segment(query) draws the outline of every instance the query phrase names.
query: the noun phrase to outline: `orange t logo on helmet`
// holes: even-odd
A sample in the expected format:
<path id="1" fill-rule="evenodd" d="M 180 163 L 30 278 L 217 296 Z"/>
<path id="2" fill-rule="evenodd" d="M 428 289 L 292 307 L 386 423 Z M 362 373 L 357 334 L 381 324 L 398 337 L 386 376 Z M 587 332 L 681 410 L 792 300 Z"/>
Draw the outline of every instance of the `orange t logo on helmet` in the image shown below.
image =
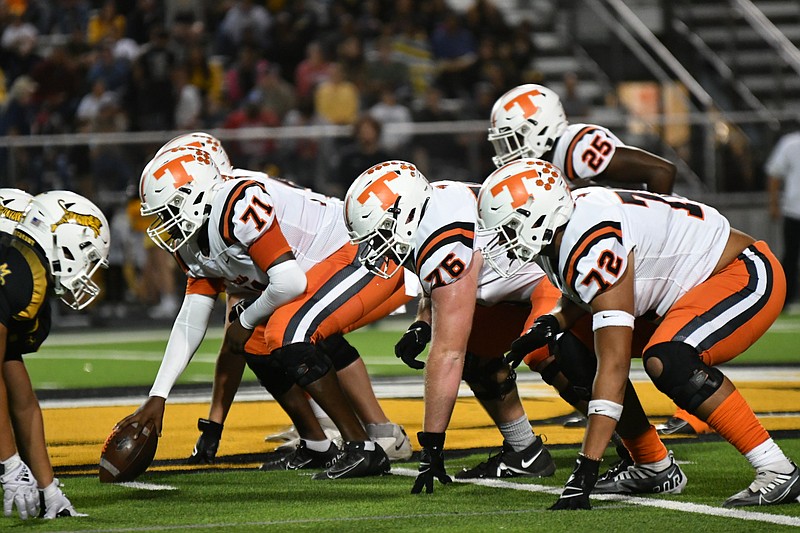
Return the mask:
<path id="1" fill-rule="evenodd" d="M 527 119 L 536 114 L 539 109 L 533 101 L 533 97 L 542 94 L 539 90 L 532 90 L 517 96 L 507 102 L 504 106 L 505 111 L 510 111 L 515 105 L 519 105 L 522 110 L 525 119 Z"/>
<path id="2" fill-rule="evenodd" d="M 534 179 L 539 177 L 539 172 L 533 168 L 508 177 L 490 189 L 493 196 L 496 196 L 501 193 L 503 189 L 507 189 L 511 195 L 512 199 L 511 207 L 515 209 L 525 204 L 530 195 L 522 179 Z"/>
<path id="3" fill-rule="evenodd" d="M 153 173 L 154 178 L 158 180 L 163 177 L 167 170 L 169 171 L 173 178 L 175 187 L 178 188 L 194 180 L 193 176 L 187 172 L 183 165 L 183 162 L 188 162 L 195 159 L 194 155 L 190 154 L 186 154 L 168 162 L 162 166 Z"/>
<path id="4" fill-rule="evenodd" d="M 392 191 L 386 183 L 398 177 L 398 174 L 394 172 L 386 172 L 365 188 L 363 192 L 357 197 L 358 203 L 365 204 L 372 193 L 381 201 L 381 209 L 386 210 L 396 201 L 398 194 Z"/>

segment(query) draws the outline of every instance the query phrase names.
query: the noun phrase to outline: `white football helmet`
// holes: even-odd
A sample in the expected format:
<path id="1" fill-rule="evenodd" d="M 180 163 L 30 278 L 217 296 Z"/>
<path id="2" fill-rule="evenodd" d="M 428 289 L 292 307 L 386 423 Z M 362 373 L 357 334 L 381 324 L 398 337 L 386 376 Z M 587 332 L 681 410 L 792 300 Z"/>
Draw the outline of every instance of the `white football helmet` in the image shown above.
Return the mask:
<path id="1" fill-rule="evenodd" d="M 217 166 L 221 174 L 230 176 L 233 172 L 233 167 L 227 153 L 218 139 L 212 135 L 204 132 L 193 132 L 180 135 L 165 143 L 159 150 L 156 155 L 157 156 L 167 151 L 184 146 L 189 146 L 202 149 L 210 153 L 211 158 Z"/>
<path id="2" fill-rule="evenodd" d="M 534 260 L 545 246 L 552 242 L 557 229 L 568 222 L 574 210 L 574 202 L 569 189 L 559 170 L 551 163 L 535 159 L 523 159 L 508 164 L 494 171 L 483 183 L 478 197 L 479 225 L 481 232 L 487 233 L 496 238 L 483 253 L 486 260 L 494 270 L 504 277 L 510 277 L 526 264 Z"/>
<path id="3" fill-rule="evenodd" d="M 186 145 L 165 151 L 153 159 L 145 168 L 140 180 L 141 216 L 157 216 L 147 230 L 148 236 L 161 248 L 174 253 L 201 228 L 211 211 L 211 192 L 215 184 L 222 183 L 223 179 L 209 152 L 202 149 Z"/>
<path id="4" fill-rule="evenodd" d="M 16 228 L 15 235 L 30 243 L 31 238 L 42 248 L 48 260 L 55 287 L 55 293 L 70 307 L 77 310 L 85 308 L 98 296 L 100 289 L 91 278 L 99 268 L 106 268 L 110 242 L 110 230 L 106 217 L 98 207 L 87 199 L 73 192 L 58 190 L 43 193 L 33 197 L 23 218 Z"/>
<path id="5" fill-rule="evenodd" d="M 538 158 L 551 149 L 557 139 L 563 132 L 568 124 L 563 107 L 557 94 L 544 86 L 533 84 L 523 84 L 507 92 L 496 101 L 491 113 L 488 139 L 492 144 L 496 154 L 492 159 L 497 168 L 511 161 L 522 158 Z"/>
<path id="6" fill-rule="evenodd" d="M 25 214 L 25 211 L 33 196 L 26 192 L 15 188 L 0 188 L 0 232 L 7 233 L 12 233 Z"/>
<path id="7" fill-rule="evenodd" d="M 413 251 L 412 242 L 427 203 L 430 199 L 432 188 L 425 177 L 414 164 L 402 161 L 386 161 L 370 168 L 361 174 L 350 187 L 345 198 L 345 221 L 351 241 L 355 244 L 362 245 L 359 258 L 363 265 L 378 276 L 388 279 L 400 269 Z"/>

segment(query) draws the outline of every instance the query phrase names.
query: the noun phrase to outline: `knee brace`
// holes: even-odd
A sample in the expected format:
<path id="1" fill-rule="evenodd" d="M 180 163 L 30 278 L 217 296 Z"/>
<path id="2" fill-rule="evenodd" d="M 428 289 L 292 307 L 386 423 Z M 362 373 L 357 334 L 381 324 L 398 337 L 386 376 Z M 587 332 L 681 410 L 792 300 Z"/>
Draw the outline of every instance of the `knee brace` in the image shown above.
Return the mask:
<path id="1" fill-rule="evenodd" d="M 333 366 L 336 371 L 342 370 L 358 359 L 360 355 L 356 348 L 351 345 L 341 334 L 334 334 L 317 343 L 317 348 L 321 350 L 329 357 L 332 362 Z"/>
<path id="2" fill-rule="evenodd" d="M 249 354 L 245 354 L 245 359 L 248 366 L 256 376 L 260 384 L 275 398 L 283 395 L 293 386 L 295 382 L 285 371 L 279 361 L 272 358 L 272 356 L 257 356 Z"/>
<path id="3" fill-rule="evenodd" d="M 276 350 L 269 357 L 276 358 L 286 372 L 299 386 L 304 387 L 316 381 L 329 372 L 332 367 L 332 362 L 325 353 L 309 343 L 294 343 Z"/>
<path id="4" fill-rule="evenodd" d="M 502 358 L 491 359 L 482 365 L 482 359 L 467 351 L 462 377 L 473 392 L 475 397 L 480 400 L 501 400 L 509 393 L 515 389 L 516 383 L 516 374 Z"/>
<path id="5" fill-rule="evenodd" d="M 593 352 L 582 343 L 579 339 L 569 332 L 565 332 L 556 340 L 555 361 L 543 369 L 541 373 L 544 381 L 552 385 L 548 379 L 553 380 L 558 372 L 562 373 L 569 383 L 568 389 L 559 392 L 560 396 L 573 406 L 580 401 L 590 401 L 591 393 L 597 365 L 597 361 Z"/>
<path id="6" fill-rule="evenodd" d="M 643 355 L 643 360 L 646 371 L 658 389 L 667 395 L 680 407 L 692 413 L 722 386 L 724 376 L 721 371 L 704 363 L 697 353 L 696 349 L 684 343 L 678 342 L 666 342 L 651 347 Z M 658 370 L 658 362 L 662 368 L 659 374 Z"/>

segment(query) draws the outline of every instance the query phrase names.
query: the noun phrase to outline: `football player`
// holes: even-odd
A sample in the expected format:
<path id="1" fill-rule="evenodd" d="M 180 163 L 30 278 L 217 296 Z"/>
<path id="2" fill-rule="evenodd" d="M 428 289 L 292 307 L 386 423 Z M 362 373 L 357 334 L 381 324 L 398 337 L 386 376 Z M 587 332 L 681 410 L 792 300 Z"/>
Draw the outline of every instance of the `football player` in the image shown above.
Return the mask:
<path id="1" fill-rule="evenodd" d="M 357 350 L 348 343 L 340 332 L 320 340 L 317 344 L 331 359 L 342 387 L 371 439 L 383 448 L 390 460 L 408 459 L 413 451 L 410 442 L 402 427 L 389 421 L 375 397 L 366 368 Z M 243 374 L 245 362 L 242 356 L 223 349 L 218 355 L 208 419 L 198 419 L 198 428 L 201 432 L 187 464 L 214 463 L 226 419 Z M 160 148 L 157 155 L 184 146 L 200 148 L 208 152 L 224 177 L 253 176 L 269 179 L 263 174 L 233 167 L 226 151 L 217 138 L 205 132 L 192 132 L 175 137 Z M 265 470 L 280 468 L 314 468 L 320 465 L 320 458 L 308 461 L 310 452 L 293 425 L 289 433 L 290 439 L 276 449 L 293 451 L 279 460 L 266 463 L 260 467 Z M 408 301 L 416 292 L 416 288 L 402 286 L 383 304 L 357 323 L 344 328 L 345 333 L 384 317 Z M 306 417 L 305 426 L 314 428 L 314 435 L 319 436 L 318 424 L 326 439 L 340 440 L 340 434 L 334 423 L 314 401 L 309 399 L 316 421 L 310 415 L 307 409 L 292 414 L 291 418 Z M 244 297 L 255 298 L 258 294 L 241 294 L 232 286 L 226 289 L 227 317 L 233 307 Z M 299 397 L 296 402 L 287 402 L 287 406 L 303 404 Z M 302 246 L 313 241 L 307 238 L 300 242 Z M 330 204 L 337 204 L 339 200 L 327 199 Z M 306 234 L 313 234 L 313 229 L 306 228 Z M 231 322 L 226 319 L 226 328 Z M 343 224 L 339 229 L 345 232 Z"/>
<path id="2" fill-rule="evenodd" d="M 491 174 L 482 186 L 478 201 L 480 227 L 492 233 L 499 244 L 494 255 L 486 254 L 486 260 L 499 273 L 509 276 L 508 257 L 518 266 L 536 261 L 563 295 L 547 319 L 557 331 L 577 326 L 578 319 L 590 313 L 598 364 L 592 390 L 586 434 L 576 465 L 559 499 L 550 509 L 590 509 L 589 495 L 595 487 L 601 456 L 623 412 L 636 318 L 653 322 L 653 332 L 642 350 L 643 366 L 655 385 L 679 406 L 703 420 L 739 450 L 757 471 L 753 484 L 724 501 L 726 507 L 794 502 L 800 492 L 800 472 L 770 437 L 732 382 L 716 367 L 742 353 L 768 329 L 780 312 L 785 294 L 785 280 L 781 266 L 766 244 L 737 230 L 714 208 L 682 198 L 639 191 L 591 187 L 570 191 L 559 171 L 545 160 L 525 159 L 507 164 Z M 519 339 L 511 349 L 523 353 L 543 343 L 541 332 L 534 328 Z M 627 470 L 629 476 L 639 475 L 635 466 Z"/>
<path id="3" fill-rule="evenodd" d="M 541 438 L 533 432 L 517 392 L 514 372 L 503 360 L 503 353 L 524 328 L 533 304 L 541 315 L 559 296 L 539 268 L 533 265 L 513 280 L 503 280 L 484 263 L 479 249 L 488 243 L 475 234 L 477 186 L 454 182 L 429 182 L 411 162 L 387 161 L 365 170 L 352 184 L 345 197 L 345 215 L 351 241 L 362 247 L 361 262 L 381 277 L 389 279 L 408 269 L 417 275 L 424 291 L 418 319 L 399 343 L 398 353 L 411 367 L 426 368 L 424 429 L 417 436 L 423 448 L 419 475 L 411 492 L 433 491 L 434 477 L 445 483 L 451 480 L 445 470 L 443 451 L 446 432 L 462 378 L 466 381 L 483 407 L 494 421 L 504 438 L 501 452 L 480 465 L 457 474 L 458 478 L 529 476 L 550 476 L 556 467 Z M 415 359 L 429 339 L 432 343 L 426 365 Z M 403 344 L 413 345 L 407 354 Z"/>
<path id="4" fill-rule="evenodd" d="M 349 243 L 341 223 L 342 202 L 254 173 L 223 179 L 209 152 L 190 146 L 182 146 L 157 155 L 143 173 L 140 188 L 143 214 L 159 216 L 147 233 L 156 244 L 174 254 L 188 276 L 186 295 L 172 331 L 162 365 L 148 399 L 135 413 L 122 420 L 119 425 L 153 422 L 160 432 L 166 396 L 202 340 L 216 296 L 224 291 L 242 298 L 231 310 L 222 350 L 245 355 L 247 363 L 263 385 L 282 405 L 306 439 L 302 441 L 303 462 L 329 467 L 317 477 L 321 479 L 380 475 L 390 470 L 386 454 L 368 436 L 339 386 L 333 361 L 314 343 L 364 319 L 397 293 L 399 282 L 378 279 L 356 262 L 357 249 Z M 298 418 L 293 413 L 308 414 L 316 422 L 302 391 L 309 393 L 337 425 L 345 442 L 343 453 L 327 439 L 318 424 L 309 428 L 306 415 Z"/>
<path id="5" fill-rule="evenodd" d="M 534 84 L 523 84 L 507 92 L 496 101 L 492 109 L 488 138 L 495 150 L 494 163 L 498 168 L 511 161 L 521 158 L 538 158 L 552 163 L 561 170 L 569 185 L 573 189 L 592 184 L 622 186 L 645 185 L 648 191 L 666 194 L 672 194 L 677 168 L 670 162 L 649 152 L 626 145 L 607 128 L 594 124 L 569 124 L 558 95 L 549 88 Z M 660 430 L 663 434 L 684 433 L 707 433 L 711 431 L 707 424 L 679 408 Z"/>
<path id="6" fill-rule="evenodd" d="M 46 447 L 42 413 L 23 360 L 23 354 L 35 352 L 50 333 L 50 297 L 53 292 L 72 309 L 83 309 L 97 297 L 100 287 L 91 279 L 100 267 L 106 267 L 110 232 L 105 216 L 91 201 L 68 191 L 51 191 L 32 198 L 24 193 L 0 189 L 4 211 L 3 232 L 14 231 L 0 235 L 0 345 L 4 354 L 0 370 L 0 483 L 4 491 L 4 516 L 11 516 L 15 506 L 21 519 L 38 516 L 48 519 L 69 516 L 87 516 L 76 512 L 54 475 Z M 15 219 L 18 223 L 13 228 L 5 223 Z"/>

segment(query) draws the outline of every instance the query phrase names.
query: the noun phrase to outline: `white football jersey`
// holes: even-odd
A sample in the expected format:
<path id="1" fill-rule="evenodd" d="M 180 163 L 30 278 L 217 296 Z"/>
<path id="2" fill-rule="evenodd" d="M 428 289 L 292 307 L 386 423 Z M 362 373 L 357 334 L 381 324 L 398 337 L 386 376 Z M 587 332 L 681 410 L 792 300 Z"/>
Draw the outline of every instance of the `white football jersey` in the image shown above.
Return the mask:
<path id="1" fill-rule="evenodd" d="M 607 129 L 601 126 L 589 124 L 570 124 L 556 142 L 552 150 L 542 157 L 562 170 L 562 174 L 568 181 L 571 187 L 581 186 L 603 172 L 607 167 L 618 147 L 625 146 L 623 142 Z"/>
<path id="2" fill-rule="evenodd" d="M 457 182 L 442 181 L 432 183 L 433 187 L 431 197 L 414 238 L 414 266 L 425 294 L 429 296 L 433 288 L 454 283 L 472 262 L 474 252 L 491 245 L 490 236 L 476 235 L 477 219 L 477 195 L 480 185 Z M 510 278 L 502 278 L 485 262 L 478 276 L 477 302 L 483 305 L 491 305 L 501 302 L 528 302 L 532 292 L 545 275 L 539 266 L 532 263 L 526 266 L 516 275 Z"/>
<path id="3" fill-rule="evenodd" d="M 226 180 L 214 190 L 208 225 L 208 250 L 201 249 L 200 239 L 194 238 L 178 250 L 177 258 L 190 277 L 220 279 L 224 281 L 226 289 L 233 294 L 254 292 L 261 293 L 266 287 L 269 280 L 265 270 L 277 257 L 290 250 L 303 270 L 307 271 L 349 242 L 344 222 L 342 201 L 272 178 L 263 173 L 236 170 L 234 178 Z"/>
<path id="4" fill-rule="evenodd" d="M 659 317 L 664 315 L 678 299 L 710 276 L 726 245 L 730 232 L 729 221 L 712 207 L 675 196 L 662 195 L 642 191 L 588 187 L 574 191 L 575 211 L 566 226 L 558 254 L 558 265 L 553 265 L 542 255 L 538 259 L 553 284 L 569 297 L 587 308 L 596 295 L 613 285 L 628 268 L 628 254 L 633 250 L 635 316 L 656 313 Z"/>

